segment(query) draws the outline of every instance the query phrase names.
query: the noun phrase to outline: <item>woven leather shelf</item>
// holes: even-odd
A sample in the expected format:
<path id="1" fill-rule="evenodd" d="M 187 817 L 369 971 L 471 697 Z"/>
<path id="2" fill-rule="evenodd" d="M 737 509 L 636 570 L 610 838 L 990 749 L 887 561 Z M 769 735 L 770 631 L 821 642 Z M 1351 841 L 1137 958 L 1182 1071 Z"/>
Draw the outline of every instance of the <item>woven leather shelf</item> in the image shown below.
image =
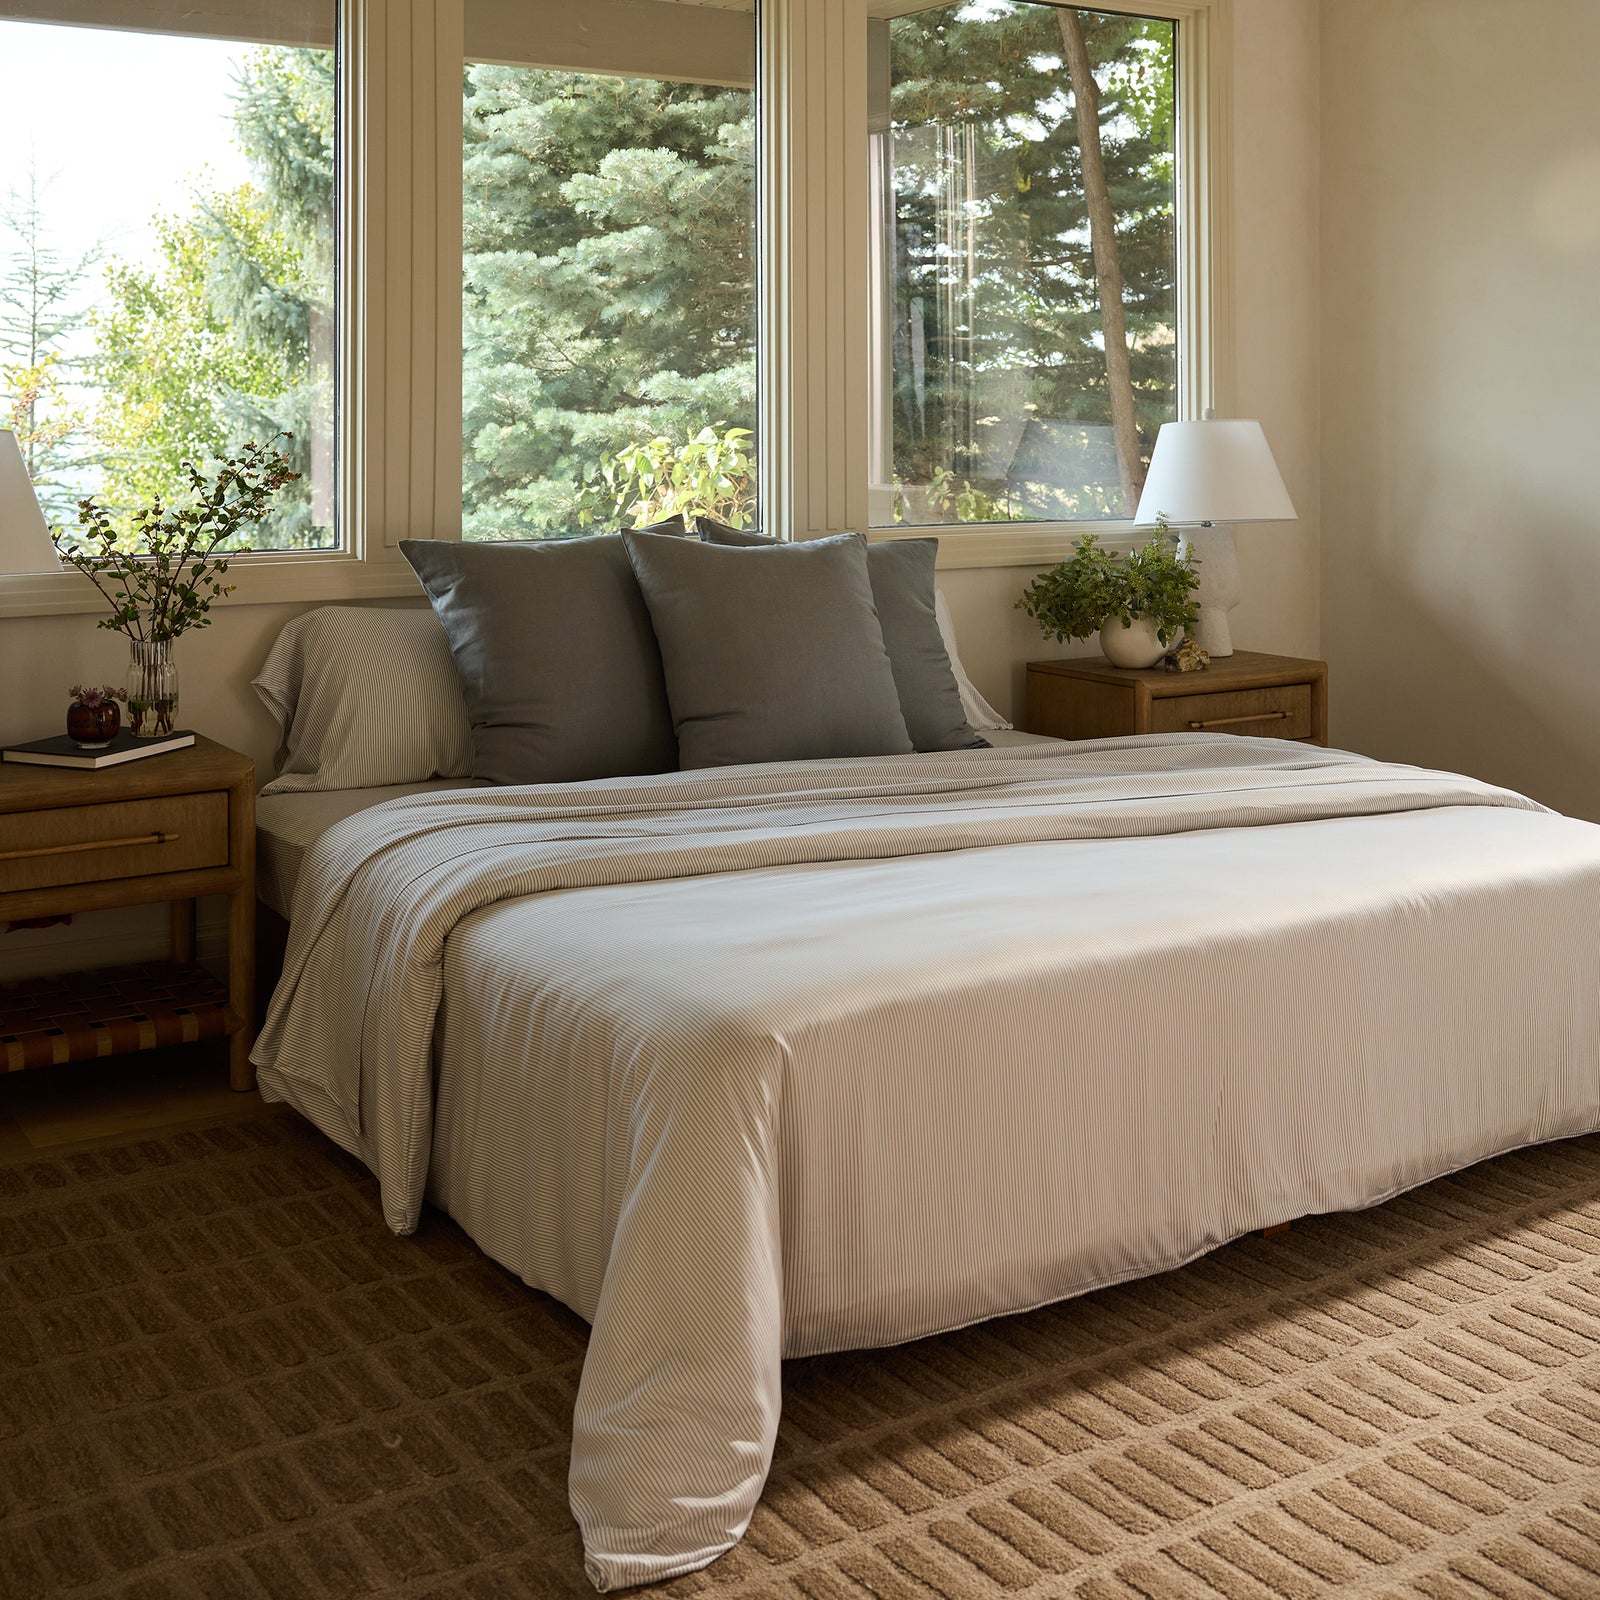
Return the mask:
<path id="1" fill-rule="evenodd" d="M 226 988 L 202 968 L 157 962 L 35 979 L 0 986 L 0 1072 L 82 1061 L 222 1037 L 239 1027 L 239 1019 L 228 1009 Z"/>

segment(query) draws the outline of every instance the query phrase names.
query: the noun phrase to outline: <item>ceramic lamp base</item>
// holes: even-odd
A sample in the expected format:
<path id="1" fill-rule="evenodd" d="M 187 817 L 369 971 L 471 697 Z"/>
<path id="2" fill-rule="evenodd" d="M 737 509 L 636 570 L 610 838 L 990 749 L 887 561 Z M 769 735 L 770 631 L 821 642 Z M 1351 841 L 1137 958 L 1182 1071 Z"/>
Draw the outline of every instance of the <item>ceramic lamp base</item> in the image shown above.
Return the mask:
<path id="1" fill-rule="evenodd" d="M 1234 653 L 1228 613 L 1237 605 L 1240 595 L 1239 569 L 1233 528 L 1225 523 L 1186 530 L 1183 541 L 1201 582 L 1195 596 L 1198 609 L 1198 618 L 1194 637 L 1213 659 L 1226 658 Z"/>
<path id="2" fill-rule="evenodd" d="M 1212 659 L 1227 658 L 1234 654 L 1228 609 L 1202 606 L 1199 610 L 1193 637 Z"/>

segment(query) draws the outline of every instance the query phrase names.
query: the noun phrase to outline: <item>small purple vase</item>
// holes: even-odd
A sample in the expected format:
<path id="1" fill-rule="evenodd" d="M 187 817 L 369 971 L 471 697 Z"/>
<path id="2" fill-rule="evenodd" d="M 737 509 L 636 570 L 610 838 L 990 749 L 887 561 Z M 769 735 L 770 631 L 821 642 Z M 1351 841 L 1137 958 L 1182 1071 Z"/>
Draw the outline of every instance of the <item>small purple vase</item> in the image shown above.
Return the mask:
<path id="1" fill-rule="evenodd" d="M 67 716 L 67 735 L 85 749 L 105 748 L 120 732 L 121 718 L 116 700 L 104 700 L 94 707 L 76 701 L 69 706 Z"/>

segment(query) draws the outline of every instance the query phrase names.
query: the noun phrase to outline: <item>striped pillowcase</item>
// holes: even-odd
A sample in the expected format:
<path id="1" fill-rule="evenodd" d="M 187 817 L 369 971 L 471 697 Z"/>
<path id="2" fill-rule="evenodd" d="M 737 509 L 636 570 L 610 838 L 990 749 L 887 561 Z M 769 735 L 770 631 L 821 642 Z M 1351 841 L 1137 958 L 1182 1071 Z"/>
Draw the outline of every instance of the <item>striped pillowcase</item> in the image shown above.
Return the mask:
<path id="1" fill-rule="evenodd" d="M 335 606 L 312 610 L 291 620 L 281 631 L 253 685 L 278 724 L 282 735 L 273 777 L 261 794 L 368 788 L 472 776 L 473 750 L 467 712 L 445 634 L 431 608 L 374 608 Z"/>

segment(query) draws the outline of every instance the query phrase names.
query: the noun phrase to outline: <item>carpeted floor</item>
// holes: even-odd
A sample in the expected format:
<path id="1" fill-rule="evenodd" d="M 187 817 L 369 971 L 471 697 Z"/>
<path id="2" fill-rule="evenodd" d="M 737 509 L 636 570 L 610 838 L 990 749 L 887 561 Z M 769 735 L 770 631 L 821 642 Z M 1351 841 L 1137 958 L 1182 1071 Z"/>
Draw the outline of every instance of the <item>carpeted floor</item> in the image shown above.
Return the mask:
<path id="1" fill-rule="evenodd" d="M 1167 1600 L 1379 1595 L 1458 1600 L 1600 1597 L 1600 1137 L 1507 1157 L 1364 1214 L 1305 1223 L 1286 1236 L 1237 1243 L 1182 1271 L 911 1347 L 791 1363 L 774 1475 L 745 1543 L 711 1569 L 657 1591 L 720 1600 L 954 1600 L 997 1595 Z M 578 1596 L 588 1592 L 564 1496 L 569 1420 L 586 1331 L 580 1321 L 486 1261 L 452 1225 L 433 1215 L 411 1241 L 386 1234 L 367 1174 L 285 1112 L 0 1170 L 0 1595 L 190 1600 Z"/>

